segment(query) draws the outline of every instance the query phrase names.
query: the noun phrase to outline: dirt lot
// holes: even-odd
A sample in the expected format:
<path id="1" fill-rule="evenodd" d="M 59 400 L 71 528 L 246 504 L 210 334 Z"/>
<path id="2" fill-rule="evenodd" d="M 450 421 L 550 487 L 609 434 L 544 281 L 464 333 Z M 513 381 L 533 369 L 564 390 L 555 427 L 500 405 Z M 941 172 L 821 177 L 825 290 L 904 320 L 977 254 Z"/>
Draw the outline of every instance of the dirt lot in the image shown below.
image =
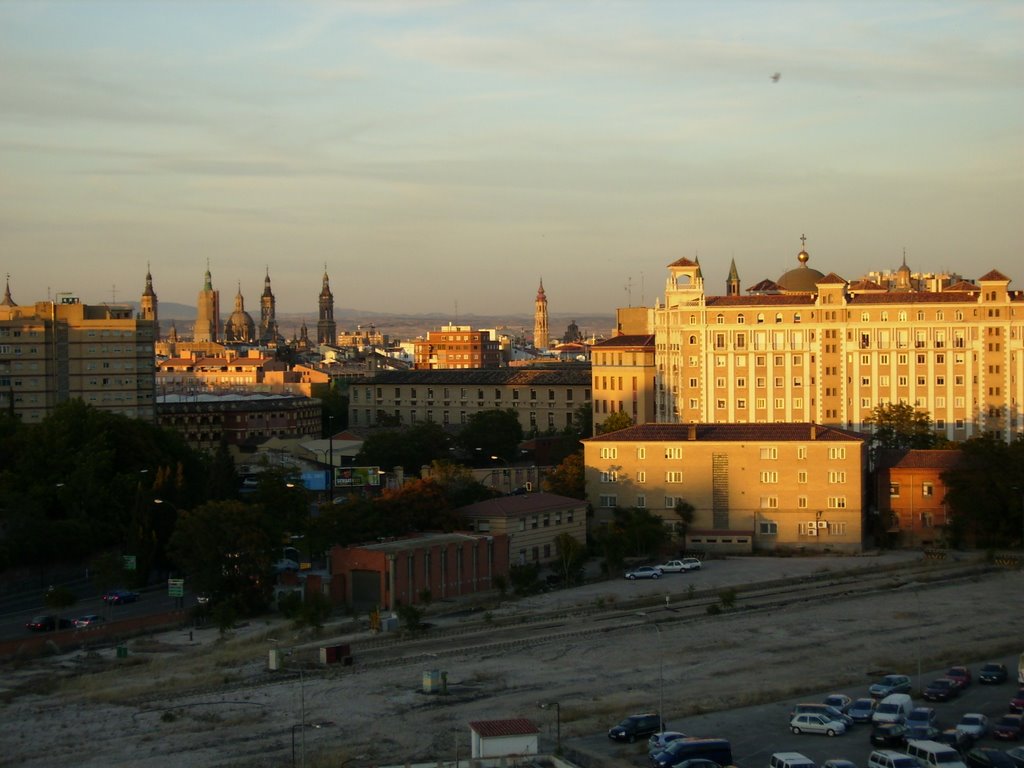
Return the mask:
<path id="1" fill-rule="evenodd" d="M 385 663 L 360 665 L 358 650 L 355 667 L 267 673 L 268 650 L 275 647 L 296 649 L 285 665 L 315 658 L 318 644 L 351 641 L 357 649 L 370 636 L 348 621 L 329 626 L 329 641 L 298 634 L 279 621 L 239 627 L 228 640 L 219 640 L 216 631 L 176 632 L 130 643 L 127 659 L 108 648 L 3 665 L 0 766 L 231 766 L 235 768 L 290 765 L 294 736 L 298 765 L 305 750 L 305 766 L 384 765 L 452 759 L 457 738 L 464 759 L 468 754 L 468 721 L 521 716 L 538 721 L 548 738 L 552 716 L 537 709 L 538 700 L 560 701 L 563 740 L 602 730 L 628 712 L 657 708 L 658 640 L 663 640 L 665 686 L 668 691 L 685 690 L 688 704 L 665 707 L 671 723 L 691 713 L 785 698 L 799 692 L 864 682 L 879 670 L 912 670 L 921 646 L 925 665 L 978 661 L 1020 649 L 1024 632 L 1024 573 L 1004 570 L 953 582 L 903 578 L 896 569 L 890 589 L 861 597 L 854 588 L 846 596 L 758 612 L 732 611 L 687 622 L 668 632 L 655 634 L 642 617 L 612 621 L 601 631 L 572 634 L 575 618 L 556 639 L 524 646 L 498 632 L 478 649 L 450 654 L 451 640 L 442 639 Z M 640 592 L 680 602 L 691 582 L 699 590 L 868 567 L 878 569 L 921 560 L 919 554 L 873 557 L 716 560 L 692 580 L 687 575 L 643 583 L 609 582 L 489 607 L 492 623 L 556 606 L 568 616 L 582 606 L 625 605 Z M 430 617 L 440 630 L 485 624 L 481 611 Z M 449 696 L 422 693 L 424 670 L 446 670 Z M 332 722 L 323 728 L 292 728 L 304 717 L 307 723 Z"/>

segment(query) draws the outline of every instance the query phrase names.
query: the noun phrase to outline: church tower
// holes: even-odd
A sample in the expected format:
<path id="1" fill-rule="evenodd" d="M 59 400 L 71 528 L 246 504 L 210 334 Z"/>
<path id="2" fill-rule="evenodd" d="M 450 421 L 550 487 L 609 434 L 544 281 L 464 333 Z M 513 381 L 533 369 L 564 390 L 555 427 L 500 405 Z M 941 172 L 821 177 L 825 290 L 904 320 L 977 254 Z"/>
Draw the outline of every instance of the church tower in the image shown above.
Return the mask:
<path id="1" fill-rule="evenodd" d="M 337 345 L 336 324 L 334 320 L 334 298 L 329 285 L 329 277 L 327 273 L 325 263 L 325 271 L 323 276 L 322 287 L 319 297 L 319 319 L 317 325 L 317 344 Z"/>
<path id="2" fill-rule="evenodd" d="M 16 306 L 11 295 L 9 283 L 9 273 L 6 279 L 6 285 L 4 294 L 3 299 L 0 303 L 0 305 L 5 306 Z"/>
<path id="3" fill-rule="evenodd" d="M 154 324 L 154 340 L 159 341 L 161 337 L 158 319 L 158 300 L 153 288 L 152 279 L 149 265 L 147 263 L 147 272 L 145 278 L 145 288 L 140 301 L 141 318 L 144 320 L 151 320 Z"/>
<path id="4" fill-rule="evenodd" d="M 729 273 L 726 285 L 726 296 L 739 296 L 741 287 L 740 280 L 734 259 L 732 259 Z"/>
<path id="5" fill-rule="evenodd" d="M 543 285 L 543 282 L 541 278 L 535 301 L 534 334 L 534 347 L 539 350 L 544 350 L 549 348 L 549 337 L 548 314 L 547 300 Z"/>
<path id="6" fill-rule="evenodd" d="M 197 317 L 194 328 L 193 339 L 197 342 L 218 342 L 220 338 L 220 325 L 219 292 L 212 289 L 212 278 L 208 263 L 204 278 L 204 285 L 197 298 Z"/>
<path id="7" fill-rule="evenodd" d="M 259 332 L 259 341 L 264 344 L 276 344 L 279 340 L 278 326 L 276 319 L 276 300 L 271 288 L 271 280 L 269 276 L 269 268 L 267 268 L 264 284 L 264 290 L 261 296 L 261 312 Z"/>

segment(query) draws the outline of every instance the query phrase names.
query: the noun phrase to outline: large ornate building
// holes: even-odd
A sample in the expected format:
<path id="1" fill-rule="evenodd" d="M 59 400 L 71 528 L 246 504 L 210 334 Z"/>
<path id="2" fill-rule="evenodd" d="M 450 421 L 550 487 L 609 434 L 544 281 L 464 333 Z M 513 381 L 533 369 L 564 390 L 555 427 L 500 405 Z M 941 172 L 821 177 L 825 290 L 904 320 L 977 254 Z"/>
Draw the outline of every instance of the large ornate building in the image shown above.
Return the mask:
<path id="1" fill-rule="evenodd" d="M 194 326 L 193 339 L 197 342 L 217 342 L 221 340 L 221 329 L 219 291 L 213 289 L 211 272 L 208 263 L 204 278 L 204 285 L 197 296 L 197 314 Z"/>
<path id="2" fill-rule="evenodd" d="M 809 266 L 810 256 L 804 248 L 797 255 L 798 264 L 775 280 L 762 280 L 741 296 L 737 270 L 731 271 L 725 295 L 707 295 L 699 263 L 683 258 L 670 264 L 664 302 L 654 307 L 657 422 L 811 422 L 863 431 L 874 406 L 903 401 L 929 413 L 938 432 L 955 441 L 991 431 L 1009 440 L 1024 429 L 1024 291 L 1009 291 L 1010 278 L 993 269 L 973 283 L 937 284 L 941 290 L 917 290 L 905 262 L 890 289 L 862 279 L 851 283 L 834 273 L 825 274 Z M 605 374 L 595 362 L 594 377 Z"/>
<path id="3" fill-rule="evenodd" d="M 334 298 L 330 288 L 329 277 L 325 268 L 322 281 L 322 289 L 319 296 L 319 318 L 317 326 L 317 344 L 335 345 L 336 341 L 337 330 L 334 318 Z"/>

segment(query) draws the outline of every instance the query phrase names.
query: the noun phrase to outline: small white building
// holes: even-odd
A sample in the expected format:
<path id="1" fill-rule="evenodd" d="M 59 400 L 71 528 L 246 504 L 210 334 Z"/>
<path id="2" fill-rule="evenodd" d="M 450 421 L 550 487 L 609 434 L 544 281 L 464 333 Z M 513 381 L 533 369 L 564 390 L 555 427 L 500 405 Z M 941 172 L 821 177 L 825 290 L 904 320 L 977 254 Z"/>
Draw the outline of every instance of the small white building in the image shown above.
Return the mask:
<path id="1" fill-rule="evenodd" d="M 471 758 L 476 759 L 496 758 L 538 754 L 538 727 L 531 721 L 524 718 L 512 718 L 510 719 L 475 721 L 469 723 L 471 734 Z"/>

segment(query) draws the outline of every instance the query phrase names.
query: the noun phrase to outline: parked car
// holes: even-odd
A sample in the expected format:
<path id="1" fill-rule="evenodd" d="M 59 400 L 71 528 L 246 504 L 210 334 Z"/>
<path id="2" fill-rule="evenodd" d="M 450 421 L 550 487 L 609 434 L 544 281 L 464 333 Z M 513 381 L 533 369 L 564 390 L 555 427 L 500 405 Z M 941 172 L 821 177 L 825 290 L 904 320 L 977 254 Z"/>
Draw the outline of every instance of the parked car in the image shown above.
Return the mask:
<path id="1" fill-rule="evenodd" d="M 809 733 L 817 733 L 832 736 L 840 735 L 846 733 L 846 725 L 841 720 L 833 719 L 827 715 L 814 713 L 797 714 L 790 722 L 790 729 L 794 734 Z"/>
<path id="2" fill-rule="evenodd" d="M 1000 684 L 1006 682 L 1008 676 L 1007 667 L 1003 664 L 994 662 L 990 662 L 983 665 L 978 674 L 978 682 L 984 684 Z"/>
<path id="3" fill-rule="evenodd" d="M 832 706 L 844 714 L 848 714 L 848 711 L 853 702 L 852 698 L 844 694 L 832 694 L 825 697 L 823 701 L 826 705 Z"/>
<path id="4" fill-rule="evenodd" d="M 106 592 L 102 597 L 103 601 L 109 605 L 118 605 L 135 602 L 139 599 L 139 593 L 133 591 L 122 589 L 117 589 Z"/>
<path id="5" fill-rule="evenodd" d="M 97 626 L 105 621 L 104 617 L 96 614 L 89 614 L 77 618 L 73 620 L 74 628 L 81 629 Z"/>
<path id="6" fill-rule="evenodd" d="M 908 727 L 919 726 L 931 726 L 937 728 L 938 724 L 936 711 L 930 707 L 914 707 L 906 718 L 905 723 Z"/>
<path id="7" fill-rule="evenodd" d="M 1006 751 L 1006 753 L 1015 763 L 1017 768 L 1024 768 L 1024 747 L 1014 747 Z"/>
<path id="8" fill-rule="evenodd" d="M 964 689 L 970 686 L 972 682 L 972 674 L 969 668 L 965 666 L 953 666 L 946 671 L 944 676 L 957 682 L 960 688 Z"/>
<path id="9" fill-rule="evenodd" d="M 974 738 L 965 732 L 959 731 L 955 728 L 949 728 L 941 731 L 933 738 L 938 743 L 953 747 L 962 754 L 973 746 L 975 742 Z"/>
<path id="10" fill-rule="evenodd" d="M 636 742 L 637 738 L 650 736 L 662 729 L 661 719 L 657 714 L 648 713 L 629 716 L 608 730 L 608 737 L 616 741 Z"/>
<path id="11" fill-rule="evenodd" d="M 868 768 L 920 768 L 920 765 L 915 758 L 905 754 L 891 750 L 873 750 L 869 756 L 867 764 Z"/>
<path id="12" fill-rule="evenodd" d="M 875 698 L 883 698 L 894 693 L 910 693 L 912 689 L 912 684 L 910 679 L 907 675 L 892 674 L 884 676 L 881 680 L 873 684 L 869 687 L 869 694 Z"/>
<path id="13" fill-rule="evenodd" d="M 692 570 L 699 570 L 703 567 L 701 562 L 698 558 L 689 557 L 679 559 L 671 560 L 657 567 L 665 573 L 676 572 L 684 572 Z"/>
<path id="14" fill-rule="evenodd" d="M 72 627 L 72 623 L 69 619 L 61 618 L 51 615 L 40 615 L 32 618 L 25 625 L 27 629 L 38 632 L 45 631 L 53 631 L 57 628 L 63 629 Z"/>
<path id="15" fill-rule="evenodd" d="M 802 703 L 796 705 L 791 711 L 789 715 L 790 719 L 800 714 L 820 714 L 841 722 L 848 728 L 853 725 L 853 720 L 850 716 L 827 704 L 821 703 Z"/>
<path id="16" fill-rule="evenodd" d="M 908 743 L 914 741 L 934 741 L 941 731 L 937 727 L 927 724 L 917 724 L 915 725 L 905 725 L 904 741 Z"/>
<path id="17" fill-rule="evenodd" d="M 880 723 L 873 726 L 870 738 L 870 742 L 873 746 L 886 747 L 902 747 L 905 743 L 906 726 L 901 723 Z"/>
<path id="18" fill-rule="evenodd" d="M 650 757 L 666 749 L 671 742 L 681 738 L 685 738 L 686 734 L 676 731 L 663 731 L 651 735 L 648 741 L 648 752 Z"/>
<path id="19" fill-rule="evenodd" d="M 989 747 L 980 747 L 971 750 L 965 757 L 965 762 L 968 768 L 1017 768 L 1013 758 L 1001 750 Z"/>
<path id="20" fill-rule="evenodd" d="M 874 698 L 857 698 L 850 706 L 846 713 L 849 716 L 857 723 L 871 722 L 877 702 Z"/>
<path id="21" fill-rule="evenodd" d="M 957 731 L 970 735 L 975 741 L 982 738 L 987 734 L 989 726 L 988 718 L 984 715 L 979 713 L 965 713 L 955 727 Z"/>
<path id="22" fill-rule="evenodd" d="M 1019 688 L 1014 697 L 1010 700 L 1009 707 L 1009 711 L 1012 713 L 1019 713 L 1024 711 L 1024 687 Z"/>
<path id="23" fill-rule="evenodd" d="M 661 577 L 662 573 L 659 567 L 655 566 L 640 566 L 626 571 L 624 575 L 626 579 L 632 580 L 641 579 L 657 579 Z"/>
<path id="24" fill-rule="evenodd" d="M 954 698 L 958 695 L 960 689 L 957 683 L 952 679 L 943 677 L 935 680 L 928 684 L 922 694 L 924 698 L 930 701 L 948 701 Z"/>
<path id="25" fill-rule="evenodd" d="M 300 571 L 300 564 L 295 560 L 287 558 L 283 558 L 273 563 L 272 568 L 275 573 L 282 573 L 288 571 Z"/>
<path id="26" fill-rule="evenodd" d="M 1011 713 L 1004 715 L 991 726 L 991 734 L 994 738 L 1002 740 L 1019 740 L 1024 734 L 1024 715 Z"/>

